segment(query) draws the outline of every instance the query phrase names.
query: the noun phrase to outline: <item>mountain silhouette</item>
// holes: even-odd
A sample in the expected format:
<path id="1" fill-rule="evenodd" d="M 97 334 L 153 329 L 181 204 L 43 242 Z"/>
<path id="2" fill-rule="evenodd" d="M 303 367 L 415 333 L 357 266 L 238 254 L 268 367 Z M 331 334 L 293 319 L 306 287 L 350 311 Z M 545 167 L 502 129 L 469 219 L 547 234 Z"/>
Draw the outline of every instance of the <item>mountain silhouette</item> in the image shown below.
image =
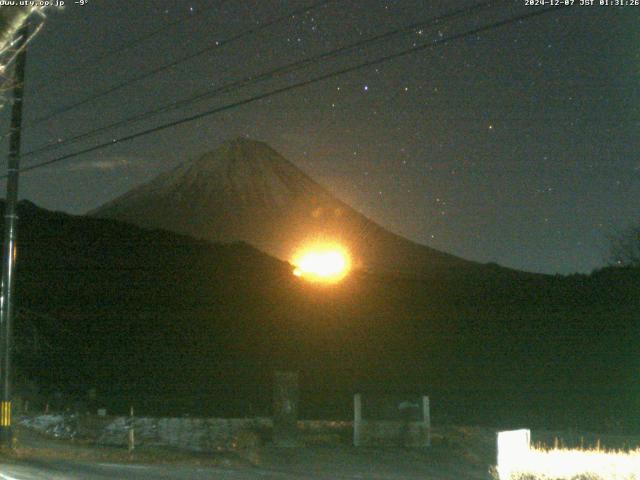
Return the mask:
<path id="1" fill-rule="evenodd" d="M 213 151 L 177 167 L 107 203 L 89 214 L 98 217 L 115 219 L 146 228 L 159 228 L 214 242 L 243 241 L 285 261 L 291 261 L 295 253 L 306 246 L 321 242 L 338 243 L 348 250 L 355 266 L 364 269 L 410 273 L 432 273 L 445 269 L 479 266 L 475 263 L 417 244 L 387 230 L 343 202 L 266 144 L 258 141 L 239 138 L 224 143 Z"/>
<path id="2" fill-rule="evenodd" d="M 301 373 L 301 410 L 307 418 L 351 418 L 354 391 L 427 392 L 432 400 L 434 418 L 450 418 L 462 423 L 558 425 L 568 421 L 599 426 L 609 418 L 624 419 L 625 425 L 637 425 L 637 370 L 634 366 L 640 293 L 639 269 L 610 268 L 588 275 L 548 276 L 487 267 L 474 270 L 454 269 L 420 277 L 356 271 L 337 285 L 319 285 L 293 276 L 290 266 L 244 243 L 217 244 L 158 229 L 146 229 L 112 220 L 50 212 L 23 200 L 19 206 L 14 336 L 16 381 L 32 380 L 38 389 L 28 397 L 31 405 L 44 407 L 60 391 L 77 400 L 93 387 L 108 411 L 127 412 L 132 404 L 142 414 L 161 415 L 240 416 L 270 412 L 273 371 L 294 369 Z M 4 205 L 0 200 L 0 226 Z"/>

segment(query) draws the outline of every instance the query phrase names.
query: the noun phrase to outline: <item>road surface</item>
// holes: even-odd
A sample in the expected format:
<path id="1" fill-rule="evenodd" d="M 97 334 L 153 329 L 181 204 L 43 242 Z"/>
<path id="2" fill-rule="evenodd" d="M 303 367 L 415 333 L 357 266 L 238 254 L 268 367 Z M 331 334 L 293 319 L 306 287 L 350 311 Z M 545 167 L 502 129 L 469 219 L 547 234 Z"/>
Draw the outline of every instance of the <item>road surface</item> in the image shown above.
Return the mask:
<path id="1" fill-rule="evenodd" d="M 201 480 L 208 479 L 231 480 L 299 480 L 303 479 L 318 480 L 434 480 L 468 480 L 489 478 L 486 472 L 475 472 L 460 468 L 435 467 L 427 471 L 409 473 L 400 466 L 397 471 L 379 471 L 375 468 L 353 470 L 349 468 L 344 469 L 344 465 L 325 465 L 322 469 L 312 467 L 306 470 L 297 468 L 288 469 L 253 467 L 230 468 L 186 465 L 159 465 L 103 463 L 51 460 L 29 460 L 10 464 L 0 464 L 0 480 L 112 480 L 116 479 L 137 480 Z"/>
<path id="2" fill-rule="evenodd" d="M 108 479 L 149 480 L 186 479 L 190 480 L 213 479 L 240 480 L 301 480 L 490 480 L 489 467 L 495 457 L 493 432 L 476 431 L 472 429 L 465 429 L 455 436 L 454 432 L 447 435 L 447 443 L 438 438 L 438 444 L 428 449 L 373 448 L 357 448 L 342 444 L 283 448 L 267 445 L 252 450 L 198 455 L 153 448 L 137 450 L 136 461 L 127 461 L 127 450 L 85 445 L 78 443 L 55 440 L 22 432 L 17 455 L 13 457 L 0 457 L 0 480 L 101 480 Z"/>
<path id="3" fill-rule="evenodd" d="M 93 479 L 162 480 L 166 479 L 189 480 L 213 479 L 230 480 L 269 479 L 277 480 L 311 478 L 294 474 L 257 469 L 228 469 L 213 467 L 207 467 L 164 465 L 131 465 L 112 463 L 86 463 L 62 461 L 31 461 L 12 465 L 5 464 L 0 465 L 0 480 L 60 480 Z"/>

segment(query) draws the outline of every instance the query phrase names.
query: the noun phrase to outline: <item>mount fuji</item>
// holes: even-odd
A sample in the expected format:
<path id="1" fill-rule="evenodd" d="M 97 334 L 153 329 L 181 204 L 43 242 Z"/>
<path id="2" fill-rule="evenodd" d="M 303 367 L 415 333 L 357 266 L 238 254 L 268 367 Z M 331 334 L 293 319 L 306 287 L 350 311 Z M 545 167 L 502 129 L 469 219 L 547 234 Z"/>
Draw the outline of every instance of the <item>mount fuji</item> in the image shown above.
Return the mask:
<path id="1" fill-rule="evenodd" d="M 387 230 L 340 200 L 265 143 L 239 138 L 224 143 L 211 152 L 184 163 L 90 212 L 94 216 L 119 220 L 146 228 L 163 229 L 214 242 L 246 242 L 282 260 L 290 261 L 295 252 L 306 245 L 320 241 L 340 244 L 348 250 L 356 268 L 374 271 L 419 274 L 481 266 L 476 263 L 415 243 Z"/>

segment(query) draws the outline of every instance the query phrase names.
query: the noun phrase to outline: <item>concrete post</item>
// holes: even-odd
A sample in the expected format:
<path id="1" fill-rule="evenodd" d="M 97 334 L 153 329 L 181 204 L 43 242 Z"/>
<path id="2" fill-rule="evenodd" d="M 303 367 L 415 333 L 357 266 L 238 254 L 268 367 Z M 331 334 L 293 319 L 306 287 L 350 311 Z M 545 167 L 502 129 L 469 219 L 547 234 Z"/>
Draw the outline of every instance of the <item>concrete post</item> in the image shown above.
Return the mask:
<path id="1" fill-rule="evenodd" d="M 426 432 L 426 446 L 429 447 L 431 446 L 431 432 L 430 409 L 429 396 L 422 396 L 422 403 L 423 421 L 425 426 Z"/>
<path id="2" fill-rule="evenodd" d="M 362 421 L 361 398 L 361 394 L 354 394 L 354 417 L 353 426 L 354 430 L 353 437 L 353 444 L 357 447 L 361 445 L 361 433 Z"/>
<path id="3" fill-rule="evenodd" d="M 275 372 L 273 414 L 273 440 L 275 445 L 285 447 L 294 447 L 300 445 L 300 441 L 297 428 L 299 395 L 298 380 L 298 372 Z"/>
<path id="4" fill-rule="evenodd" d="M 128 450 L 131 455 L 132 453 L 135 448 L 135 443 L 134 420 L 135 422 L 134 415 L 134 410 L 132 405 L 130 408 L 129 426 L 128 437 Z"/>

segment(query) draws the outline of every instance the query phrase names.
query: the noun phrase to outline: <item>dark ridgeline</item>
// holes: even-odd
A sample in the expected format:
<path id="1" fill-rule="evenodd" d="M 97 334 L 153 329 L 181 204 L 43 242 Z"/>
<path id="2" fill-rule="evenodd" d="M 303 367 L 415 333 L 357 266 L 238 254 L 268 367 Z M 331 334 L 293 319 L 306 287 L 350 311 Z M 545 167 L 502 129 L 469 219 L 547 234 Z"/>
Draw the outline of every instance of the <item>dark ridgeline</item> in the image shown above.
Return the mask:
<path id="1" fill-rule="evenodd" d="M 433 272 L 441 269 L 470 268 L 478 264 L 414 243 L 388 231 L 344 203 L 263 142 L 239 138 L 224 143 L 212 152 L 185 163 L 128 192 L 90 213 L 94 216 L 119 220 L 143 227 L 159 228 L 215 242 L 243 241 L 287 262 L 298 247 L 315 238 L 327 238 L 341 243 L 351 251 L 356 265 L 362 268 L 411 273 Z"/>
<path id="2" fill-rule="evenodd" d="M 586 276 L 546 276 L 512 272 L 487 266 L 480 270 L 442 272 L 419 279 L 390 274 L 354 273 L 336 287 L 313 286 L 291 275 L 291 267 L 244 244 L 212 244 L 157 230 L 145 230 L 118 222 L 49 212 L 22 201 L 20 215 L 18 278 L 17 363 L 21 376 L 35 381 L 45 393 L 57 388 L 78 397 L 94 386 L 109 407 L 125 409 L 133 401 L 138 411 L 153 414 L 232 415 L 264 413 L 270 402 L 270 382 L 274 369 L 295 368 L 301 370 L 303 416 L 349 416 L 349 395 L 356 390 L 431 392 L 435 421 L 446 418 L 452 421 L 495 424 L 602 425 L 609 421 L 637 422 L 637 405 L 639 272 L 612 268 Z"/>
<path id="3" fill-rule="evenodd" d="M 277 369 L 298 369 L 301 373 L 301 414 L 306 417 L 350 418 L 350 395 L 356 391 L 413 391 L 431 394 L 434 422 L 481 423 L 497 426 L 583 426 L 601 429 L 613 425 L 638 429 L 638 404 L 640 272 L 630 269 L 605 269 L 590 275 L 550 276 L 524 273 L 489 265 L 479 265 L 440 253 L 438 268 L 399 273 L 380 268 L 354 272 L 337 286 L 314 286 L 292 275 L 291 266 L 244 243 L 216 244 L 164 231 L 136 227 L 119 221 L 49 212 L 23 201 L 19 210 L 20 217 L 17 284 L 17 364 L 21 378 L 34 381 L 45 395 L 59 389 L 78 399 L 95 387 L 101 403 L 124 412 L 132 402 L 140 414 L 245 415 L 269 413 L 272 373 Z"/>

